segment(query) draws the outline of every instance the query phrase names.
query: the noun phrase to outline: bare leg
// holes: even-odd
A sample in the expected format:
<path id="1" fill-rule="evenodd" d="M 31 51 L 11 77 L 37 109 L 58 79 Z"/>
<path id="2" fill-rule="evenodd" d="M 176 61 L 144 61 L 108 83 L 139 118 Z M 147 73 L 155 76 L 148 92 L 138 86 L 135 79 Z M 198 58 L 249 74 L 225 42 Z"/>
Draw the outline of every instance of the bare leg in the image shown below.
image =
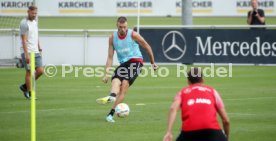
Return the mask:
<path id="1" fill-rule="evenodd" d="M 114 78 L 112 81 L 112 84 L 111 93 L 115 93 L 117 95 L 120 91 L 121 82 L 118 78 Z"/>
<path id="2" fill-rule="evenodd" d="M 112 117 L 113 117 L 113 116 L 115 112 L 115 108 L 119 103 L 123 102 L 124 98 L 129 87 L 129 82 L 127 80 L 123 80 L 120 87 L 120 92 L 119 92 L 113 105 L 112 108 L 109 113 L 107 117 L 106 118 L 107 121 L 110 122 L 115 122 Z"/>
<path id="3" fill-rule="evenodd" d="M 129 87 L 129 82 L 127 80 L 123 80 L 122 83 L 120 90 L 120 91 L 117 96 L 116 100 L 113 105 L 112 109 L 116 109 L 115 108 L 119 103 L 123 102 L 124 98 Z"/>
<path id="4" fill-rule="evenodd" d="M 30 91 L 30 89 L 31 85 L 30 87 L 31 83 L 30 85 L 31 74 L 29 70 L 27 71 L 26 72 L 25 79 L 25 83 L 27 87 L 27 90 Z M 38 67 L 40 68 L 36 68 L 35 78 L 36 80 L 42 75 L 44 71 L 42 67 Z"/>
<path id="5" fill-rule="evenodd" d="M 30 86 L 31 88 L 30 84 L 31 86 L 30 81 L 31 78 L 29 77 L 31 76 L 30 71 L 26 71 L 25 78 L 25 83 L 27 87 L 27 90 L 30 91 Z"/>
<path id="6" fill-rule="evenodd" d="M 121 79 L 115 78 L 112 80 L 112 84 L 109 96 L 104 96 L 106 97 L 96 99 L 96 102 L 99 104 L 106 104 L 112 102 L 114 102 L 116 99 L 117 95 L 120 91 L 121 84 L 122 84 L 120 80 Z"/>
<path id="7" fill-rule="evenodd" d="M 44 71 L 43 67 L 40 67 L 36 68 L 36 72 L 35 75 L 36 81 L 44 72 Z"/>

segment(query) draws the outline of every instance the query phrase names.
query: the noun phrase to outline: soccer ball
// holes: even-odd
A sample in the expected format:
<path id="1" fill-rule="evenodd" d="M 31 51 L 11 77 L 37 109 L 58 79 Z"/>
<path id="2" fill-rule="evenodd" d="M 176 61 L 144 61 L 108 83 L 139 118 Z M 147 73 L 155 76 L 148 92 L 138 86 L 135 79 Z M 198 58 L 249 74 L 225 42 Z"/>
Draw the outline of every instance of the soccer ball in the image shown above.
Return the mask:
<path id="1" fill-rule="evenodd" d="M 128 105 L 124 103 L 122 103 L 118 104 L 115 108 L 115 114 L 119 117 L 123 118 L 128 116 L 130 111 L 129 106 Z"/>

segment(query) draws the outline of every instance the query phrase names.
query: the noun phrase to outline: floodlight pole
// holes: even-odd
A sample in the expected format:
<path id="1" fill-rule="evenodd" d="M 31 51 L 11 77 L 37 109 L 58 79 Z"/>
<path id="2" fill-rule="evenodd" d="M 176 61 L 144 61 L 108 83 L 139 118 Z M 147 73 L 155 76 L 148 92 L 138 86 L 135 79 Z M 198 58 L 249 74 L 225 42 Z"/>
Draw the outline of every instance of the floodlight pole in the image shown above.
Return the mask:
<path id="1" fill-rule="evenodd" d="M 182 0 L 182 17 L 181 15 L 182 19 L 182 25 L 193 25 L 192 10 L 192 0 Z"/>

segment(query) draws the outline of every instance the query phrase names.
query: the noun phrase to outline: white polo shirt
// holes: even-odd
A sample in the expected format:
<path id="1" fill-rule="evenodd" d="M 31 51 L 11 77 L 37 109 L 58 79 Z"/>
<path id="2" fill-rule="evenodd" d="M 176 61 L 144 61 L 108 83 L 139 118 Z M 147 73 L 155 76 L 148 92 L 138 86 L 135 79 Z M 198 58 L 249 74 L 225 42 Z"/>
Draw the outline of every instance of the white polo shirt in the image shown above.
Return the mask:
<path id="1" fill-rule="evenodd" d="M 28 35 L 27 36 L 27 47 L 28 53 L 32 52 L 39 53 L 38 44 L 38 25 L 36 20 L 31 21 L 26 18 L 25 17 L 22 21 L 21 19 L 19 30 L 20 28 L 20 36 L 24 34 Z M 24 53 L 23 45 L 21 44 L 22 45 L 21 50 L 22 53 Z M 21 43 L 22 43 L 22 39 L 20 38 L 21 39 Z"/>

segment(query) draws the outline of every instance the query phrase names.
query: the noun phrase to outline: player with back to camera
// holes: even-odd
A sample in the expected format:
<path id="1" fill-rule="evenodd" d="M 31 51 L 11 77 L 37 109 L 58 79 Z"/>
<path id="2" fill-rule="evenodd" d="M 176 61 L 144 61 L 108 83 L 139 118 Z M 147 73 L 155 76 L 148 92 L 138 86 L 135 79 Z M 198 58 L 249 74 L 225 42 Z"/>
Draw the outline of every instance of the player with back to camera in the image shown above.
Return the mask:
<path id="1" fill-rule="evenodd" d="M 107 122 L 114 122 L 113 117 L 115 110 L 116 105 L 123 102 L 125 96 L 128 89 L 133 83 L 138 76 L 141 71 L 143 64 L 143 58 L 140 50 L 139 45 L 143 47 L 146 51 L 149 57 L 152 66 L 155 71 L 157 69 L 157 65 L 155 64 L 154 57 L 152 50 L 150 46 L 144 39 L 140 34 L 128 28 L 127 23 L 127 17 L 122 16 L 117 19 L 117 28 L 118 30 L 113 33 L 109 38 L 109 42 L 108 55 L 106 65 L 106 72 L 102 82 L 107 83 L 109 78 L 108 75 L 113 62 L 114 51 L 116 51 L 118 60 L 120 64 L 115 70 L 112 77 L 112 84 L 111 88 L 110 95 L 102 98 L 97 99 L 96 102 L 100 104 L 104 104 L 114 102 L 112 107 L 106 118 Z"/>
<path id="2" fill-rule="evenodd" d="M 20 90 L 24 93 L 25 98 L 30 99 L 31 95 L 30 90 L 30 75 L 31 77 L 30 70 L 30 53 L 33 52 L 35 53 L 35 79 L 38 79 L 43 73 L 44 72 L 42 62 L 42 58 L 41 54 L 42 50 L 40 47 L 38 36 L 38 24 L 36 20 L 37 12 L 37 7 L 35 6 L 30 6 L 27 11 L 28 15 L 27 17 L 22 20 L 21 19 L 19 30 L 20 28 L 20 34 L 22 46 L 21 52 L 23 53 L 21 55 L 23 63 L 26 71 L 25 78 L 25 83 L 20 86 Z"/>
<path id="3" fill-rule="evenodd" d="M 173 102 L 170 108 L 168 120 L 167 131 L 162 141 L 172 141 L 173 137 L 172 133 L 173 127 L 174 122 L 178 111 L 180 109 L 182 113 L 182 126 L 180 135 L 177 137 L 176 141 L 227 141 L 229 137 L 230 126 L 230 122 L 225 109 L 223 102 L 221 98 L 216 90 L 209 86 L 203 85 L 203 77 L 200 69 L 196 68 L 192 68 L 188 73 L 188 86 L 181 89 L 175 97 Z M 223 132 L 221 129 L 219 123 L 217 119 L 217 112 L 222 120 L 223 126 Z"/>

